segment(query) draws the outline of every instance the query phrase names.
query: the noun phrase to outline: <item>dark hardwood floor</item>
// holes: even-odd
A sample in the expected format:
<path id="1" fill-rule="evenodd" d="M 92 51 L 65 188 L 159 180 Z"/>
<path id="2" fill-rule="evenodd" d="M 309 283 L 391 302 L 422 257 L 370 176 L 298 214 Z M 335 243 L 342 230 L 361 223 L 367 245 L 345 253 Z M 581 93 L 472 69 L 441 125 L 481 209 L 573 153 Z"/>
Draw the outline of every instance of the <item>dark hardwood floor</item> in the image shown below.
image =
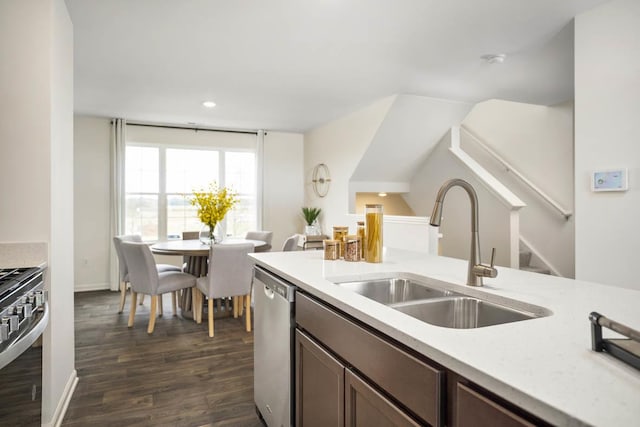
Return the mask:
<path id="1" fill-rule="evenodd" d="M 192 321 L 172 316 L 170 299 L 165 295 L 164 308 L 165 315 L 157 319 L 154 334 L 148 335 L 146 331 L 149 312 L 148 297 L 144 306 L 138 306 L 134 328 L 127 328 L 130 296 L 123 314 L 117 314 L 119 293 L 106 291 L 79 293 L 75 294 L 75 320 L 76 364 L 79 382 L 61 426 L 186 426 L 263 426 L 256 415 L 253 400 L 253 335 L 244 331 L 244 319 L 223 318 L 215 320 L 215 338 L 208 338 L 205 316 L 204 322 L 198 326 Z"/>

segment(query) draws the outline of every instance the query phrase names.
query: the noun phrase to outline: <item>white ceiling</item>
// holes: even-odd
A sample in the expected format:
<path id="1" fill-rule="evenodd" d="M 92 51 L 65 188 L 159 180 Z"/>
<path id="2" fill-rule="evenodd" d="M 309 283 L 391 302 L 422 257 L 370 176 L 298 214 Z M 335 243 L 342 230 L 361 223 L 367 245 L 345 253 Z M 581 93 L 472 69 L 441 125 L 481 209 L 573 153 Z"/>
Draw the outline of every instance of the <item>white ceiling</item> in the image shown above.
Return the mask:
<path id="1" fill-rule="evenodd" d="M 573 16 L 606 0 L 146 0 L 66 0 L 74 28 L 75 50 L 75 113 L 157 122 L 228 128 L 304 131 L 351 112 L 378 99 L 393 94 L 410 94 L 474 102 L 495 98 L 549 105 L 573 98 Z M 480 59 L 481 55 L 505 52 L 508 56 L 503 64 L 487 64 Z M 205 109 L 200 102 L 211 99 L 218 104 L 214 109 Z"/>

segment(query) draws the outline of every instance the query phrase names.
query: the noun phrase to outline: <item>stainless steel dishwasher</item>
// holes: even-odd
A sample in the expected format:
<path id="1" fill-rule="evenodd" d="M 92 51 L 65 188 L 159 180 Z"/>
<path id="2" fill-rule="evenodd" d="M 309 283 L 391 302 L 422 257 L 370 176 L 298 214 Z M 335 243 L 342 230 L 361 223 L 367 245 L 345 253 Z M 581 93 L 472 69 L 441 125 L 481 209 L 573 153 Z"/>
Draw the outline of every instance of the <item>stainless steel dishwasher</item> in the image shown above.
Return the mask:
<path id="1" fill-rule="evenodd" d="M 294 314 L 295 286 L 257 266 L 254 270 L 254 399 L 258 413 L 269 427 L 290 427 L 294 424 L 293 409 L 294 379 L 292 374 L 293 370 L 293 359 L 292 355 L 295 324 Z"/>

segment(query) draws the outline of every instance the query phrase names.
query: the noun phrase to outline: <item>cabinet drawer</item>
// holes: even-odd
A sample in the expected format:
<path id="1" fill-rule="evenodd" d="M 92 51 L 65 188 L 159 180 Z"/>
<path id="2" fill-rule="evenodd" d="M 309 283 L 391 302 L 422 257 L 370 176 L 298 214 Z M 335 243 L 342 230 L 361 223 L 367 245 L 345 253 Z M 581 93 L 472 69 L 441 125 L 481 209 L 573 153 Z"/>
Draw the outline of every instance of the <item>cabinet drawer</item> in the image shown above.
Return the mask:
<path id="1" fill-rule="evenodd" d="M 299 326 L 332 350 L 340 357 L 427 423 L 437 426 L 444 425 L 444 415 L 442 394 L 444 393 L 444 371 L 428 365 L 383 339 L 371 333 L 347 319 L 332 309 L 317 302 L 298 292 L 296 303 L 296 321 Z"/>
<path id="2" fill-rule="evenodd" d="M 485 396 L 460 383 L 457 383 L 457 409 L 456 413 L 457 427 L 534 427 L 534 425 L 523 418 Z"/>

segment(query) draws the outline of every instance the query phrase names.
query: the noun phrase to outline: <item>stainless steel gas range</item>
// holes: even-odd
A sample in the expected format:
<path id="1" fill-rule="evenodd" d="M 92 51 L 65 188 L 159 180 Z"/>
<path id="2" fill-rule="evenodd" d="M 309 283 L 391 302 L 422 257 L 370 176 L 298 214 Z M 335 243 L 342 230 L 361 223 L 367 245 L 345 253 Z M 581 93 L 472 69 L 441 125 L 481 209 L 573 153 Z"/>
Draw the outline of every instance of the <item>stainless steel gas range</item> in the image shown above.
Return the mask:
<path id="1" fill-rule="evenodd" d="M 41 426 L 42 348 L 40 338 L 48 323 L 49 313 L 46 291 L 43 290 L 45 265 L 26 268 L 0 268 L 0 403 L 0 425 L 23 426 Z"/>

